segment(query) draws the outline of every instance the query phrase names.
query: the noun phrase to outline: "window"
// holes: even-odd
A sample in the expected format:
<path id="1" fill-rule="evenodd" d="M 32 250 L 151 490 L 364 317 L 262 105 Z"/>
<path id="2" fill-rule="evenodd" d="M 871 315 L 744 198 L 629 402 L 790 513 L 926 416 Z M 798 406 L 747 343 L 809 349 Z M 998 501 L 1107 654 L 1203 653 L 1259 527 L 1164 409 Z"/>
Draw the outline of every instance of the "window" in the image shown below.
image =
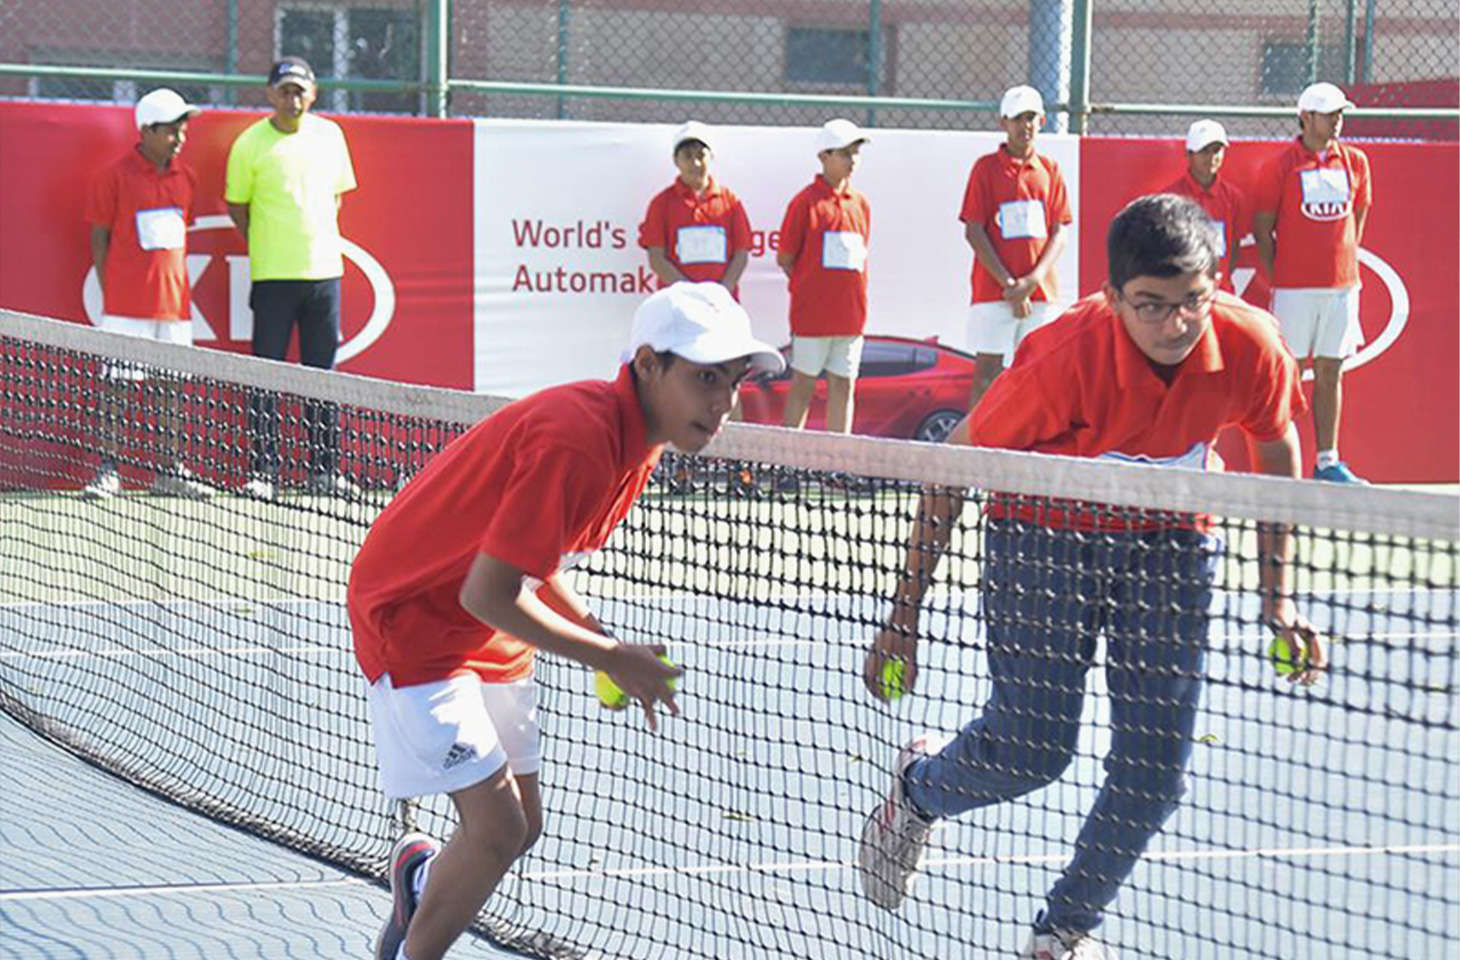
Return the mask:
<path id="1" fill-rule="evenodd" d="M 163 83 L 159 81 L 82 77 L 43 76 L 32 79 L 29 84 L 29 95 L 37 98 L 132 103 L 143 94 L 157 87 L 166 85 L 177 91 L 189 103 L 204 105 L 221 101 L 221 89 L 198 84 Z M 212 72 L 218 65 L 196 55 L 95 49 L 51 49 L 32 50 L 31 58 L 35 63 L 61 65 L 92 65 L 126 69 L 154 69 L 170 71 Z"/>
<path id="2" fill-rule="evenodd" d="M 788 84 L 853 87 L 867 89 L 872 78 L 870 32 L 864 29 L 788 27 L 785 50 L 785 78 Z"/>
<path id="3" fill-rule="evenodd" d="M 1265 41 L 1263 48 L 1259 92 L 1271 96 L 1297 96 L 1309 83 L 1308 62 L 1308 44 L 1303 41 Z M 1318 52 L 1317 79 L 1342 80 L 1347 74 L 1343 45 L 1339 43 L 1322 43 Z"/>
<path id="4" fill-rule="evenodd" d="M 415 80 L 420 77 L 420 38 L 418 21 L 411 10 L 360 7 L 340 8 L 301 7 L 281 9 L 278 16 L 278 56 L 295 55 L 306 59 L 320 77 Z M 334 91 L 321 97 L 323 108 L 339 111 L 352 110 L 410 113 L 417 112 L 419 96 L 412 92 Z"/>
<path id="5" fill-rule="evenodd" d="M 933 350 L 921 347 L 911 343 L 882 341 L 869 338 L 865 343 L 859 374 L 860 378 L 871 378 L 905 376 L 930 367 L 936 362 L 936 355 Z"/>

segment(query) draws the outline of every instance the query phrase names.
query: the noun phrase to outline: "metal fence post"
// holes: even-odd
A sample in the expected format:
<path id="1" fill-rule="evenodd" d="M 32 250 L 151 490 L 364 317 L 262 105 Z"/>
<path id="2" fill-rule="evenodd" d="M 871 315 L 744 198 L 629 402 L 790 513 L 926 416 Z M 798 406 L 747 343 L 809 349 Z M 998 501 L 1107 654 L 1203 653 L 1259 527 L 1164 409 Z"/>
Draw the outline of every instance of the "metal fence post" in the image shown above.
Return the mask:
<path id="1" fill-rule="evenodd" d="M 1070 132 L 1082 135 L 1088 131 L 1090 93 L 1090 78 L 1093 0 L 1075 0 L 1074 4 L 1070 61 Z"/>
<path id="2" fill-rule="evenodd" d="M 1319 79 L 1320 53 L 1320 19 L 1319 0 L 1309 0 L 1308 7 L 1306 48 L 1307 61 L 1306 66 L 1306 84 L 1313 84 Z"/>
<path id="3" fill-rule="evenodd" d="M 1376 0 L 1366 0 L 1363 37 L 1364 36 L 1362 64 L 1363 62 L 1362 82 L 1367 83 L 1372 82 L 1373 56 Z"/>
<path id="4" fill-rule="evenodd" d="M 883 54 L 882 9 L 881 0 L 870 0 L 868 14 L 868 66 L 867 95 L 878 96 Z M 866 115 L 866 124 L 873 127 L 876 122 L 876 108 L 868 108 Z"/>
<path id="5" fill-rule="evenodd" d="M 557 9 L 557 70 L 556 77 L 558 86 L 566 86 L 568 79 L 568 57 L 570 14 L 570 0 L 558 0 Z M 566 111 L 566 98 L 560 95 L 557 99 L 556 113 L 557 119 L 564 119 Z"/>
<path id="6" fill-rule="evenodd" d="M 238 73 L 239 63 L 238 47 L 239 43 L 239 17 L 238 0 L 227 0 L 226 9 L 225 64 L 225 73 L 231 75 Z M 226 105 L 233 105 L 237 99 L 234 87 L 230 86 L 223 91 L 223 100 Z"/>
<path id="7" fill-rule="evenodd" d="M 1029 36 L 1029 65 L 1030 83 L 1040 91 L 1045 100 L 1049 129 L 1053 132 L 1065 132 L 1068 128 L 1068 113 L 1051 114 L 1047 106 L 1053 103 L 1068 104 L 1070 88 L 1071 39 L 1073 19 L 1073 0 L 1032 0 L 1030 5 Z"/>
<path id="8" fill-rule="evenodd" d="M 428 0 L 424 32 L 425 50 L 423 83 L 425 96 L 425 115 L 433 117 L 446 117 L 449 107 L 449 64 L 450 0 Z"/>

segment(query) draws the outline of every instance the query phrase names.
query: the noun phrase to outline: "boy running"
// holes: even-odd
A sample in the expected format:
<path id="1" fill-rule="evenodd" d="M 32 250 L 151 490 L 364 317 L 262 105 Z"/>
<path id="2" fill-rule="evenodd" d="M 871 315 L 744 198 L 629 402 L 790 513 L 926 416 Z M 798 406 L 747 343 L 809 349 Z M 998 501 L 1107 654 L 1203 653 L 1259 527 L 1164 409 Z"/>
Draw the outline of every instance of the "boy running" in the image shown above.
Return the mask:
<path id="1" fill-rule="evenodd" d="M 895 761 L 891 794 L 865 821 L 860 859 L 863 890 L 887 910 L 900 908 L 935 820 L 1013 799 L 1056 781 L 1074 757 L 1086 680 L 1099 635 L 1105 635 L 1111 736 L 1104 783 L 1075 843 L 1075 855 L 1049 893 L 1021 956 L 1033 960 L 1108 960 L 1115 955 L 1094 936 L 1107 908 L 1184 793 L 1207 642 L 1207 626 L 1220 545 L 1198 517 L 1105 509 L 1093 504 L 1038 503 L 996 495 L 988 507 L 984 535 L 982 598 L 993 690 L 982 709 L 950 742 L 926 733 L 911 740 Z M 1218 431 L 1231 424 L 1245 431 L 1259 472 L 1297 478 L 1301 458 L 1293 418 L 1304 409 L 1297 364 L 1282 342 L 1274 317 L 1216 289 L 1223 249 L 1207 214 L 1191 200 L 1167 194 L 1139 198 L 1117 215 L 1108 232 L 1109 278 L 1104 288 L 1025 340 L 1011 366 L 949 438 L 954 443 L 1055 454 L 1143 461 L 1178 469 L 1203 469 Z M 891 659 L 904 663 L 904 688 L 915 687 L 920 606 L 963 505 L 961 495 L 931 488 L 922 498 L 892 610 L 864 660 L 864 680 L 879 699 L 881 668 Z M 1268 528 L 1259 535 L 1262 618 L 1306 663 L 1289 679 L 1311 685 L 1327 664 L 1323 639 L 1295 609 L 1291 579 L 1292 537 L 1285 528 Z"/>
<path id="2" fill-rule="evenodd" d="M 719 283 L 676 284 L 652 295 L 638 308 L 622 369 L 614 382 L 587 381 L 549 388 L 501 409 L 445 448 L 390 504 L 373 524 L 353 564 L 347 597 L 357 657 L 366 676 L 382 786 L 391 799 L 445 793 L 458 810 L 459 828 L 443 848 L 426 835 L 411 833 L 397 843 L 390 858 L 394 911 L 377 939 L 376 960 L 439 960 L 476 915 L 511 865 L 535 842 L 542 826 L 533 658 L 539 648 L 605 672 L 642 707 L 652 730 L 658 705 L 678 714 L 670 682 L 681 671 L 659 661 L 660 644 L 626 644 L 611 638 L 561 574 L 602 546 L 646 485 L 666 442 L 693 453 L 716 436 L 749 372 L 781 370 L 780 352 L 751 336 L 749 316 Z"/>

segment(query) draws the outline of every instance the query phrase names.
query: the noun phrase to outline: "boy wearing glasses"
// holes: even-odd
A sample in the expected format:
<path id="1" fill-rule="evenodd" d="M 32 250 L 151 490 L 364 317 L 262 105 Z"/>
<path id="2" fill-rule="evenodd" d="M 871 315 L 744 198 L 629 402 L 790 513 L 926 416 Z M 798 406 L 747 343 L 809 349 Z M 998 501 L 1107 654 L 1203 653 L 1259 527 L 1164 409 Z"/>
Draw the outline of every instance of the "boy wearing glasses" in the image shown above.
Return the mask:
<path id="1" fill-rule="evenodd" d="M 1104 634 L 1112 732 L 1102 788 L 1076 842 L 1076 851 L 1036 917 L 1023 957 L 1046 960 L 1114 957 L 1093 935 L 1104 913 L 1183 793 L 1202 678 L 1209 606 L 1219 549 L 1202 516 L 1140 513 L 1088 503 L 1035 502 L 994 494 L 986 510 L 982 596 L 993 690 L 980 713 L 950 742 L 926 733 L 911 740 L 896 759 L 890 796 L 867 817 L 859 857 L 865 895 L 887 910 L 900 908 L 934 822 L 1030 793 L 1057 780 L 1074 757 L 1086 677 L 1099 635 Z M 1223 248 L 1207 213 L 1187 198 L 1165 194 L 1139 198 L 1117 215 L 1108 232 L 1109 278 L 1103 289 L 1024 340 L 1011 366 L 949 437 L 955 443 L 1203 469 L 1218 431 L 1235 424 L 1245 432 L 1261 473 L 1299 477 L 1300 453 L 1293 418 L 1304 409 L 1297 364 L 1284 345 L 1272 316 L 1216 289 Z M 905 690 L 915 688 L 920 605 L 964 504 L 961 492 L 929 487 L 922 497 L 892 609 L 865 659 L 864 678 L 873 695 L 882 699 L 881 670 L 889 659 L 903 662 Z M 1262 616 L 1305 660 L 1291 679 L 1311 685 L 1327 663 L 1323 639 L 1295 609 L 1290 589 L 1291 535 L 1274 528 L 1260 533 Z"/>

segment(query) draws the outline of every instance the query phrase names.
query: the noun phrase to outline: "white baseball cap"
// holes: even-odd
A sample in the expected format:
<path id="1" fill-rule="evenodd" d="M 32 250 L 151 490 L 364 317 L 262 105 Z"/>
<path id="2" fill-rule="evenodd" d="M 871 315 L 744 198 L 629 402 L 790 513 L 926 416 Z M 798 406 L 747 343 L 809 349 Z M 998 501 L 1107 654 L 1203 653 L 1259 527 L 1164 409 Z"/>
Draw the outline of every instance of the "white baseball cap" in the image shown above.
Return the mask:
<path id="1" fill-rule="evenodd" d="M 817 134 L 817 153 L 844 148 L 855 143 L 869 141 L 870 136 L 850 120 L 838 118 L 826 122 Z"/>
<path id="2" fill-rule="evenodd" d="M 1354 103 L 1350 101 L 1339 87 L 1331 83 L 1321 82 L 1307 86 L 1299 96 L 1297 108 L 1299 112 L 1331 113 L 1355 107 Z"/>
<path id="3" fill-rule="evenodd" d="M 1229 144 L 1228 136 L 1222 124 L 1214 120 L 1208 119 L 1200 119 L 1191 124 L 1186 135 L 1186 151 L 1191 152 L 1196 152 L 1213 143 Z"/>
<path id="4" fill-rule="evenodd" d="M 1041 94 L 1035 88 L 1025 85 L 1020 85 L 1011 88 L 1004 93 L 1000 105 L 1000 116 L 1004 118 L 1015 118 L 1027 112 L 1033 112 L 1042 116 L 1045 112 Z"/>
<path id="5" fill-rule="evenodd" d="M 635 312 L 629 341 L 621 356 L 623 363 L 629 363 L 640 346 L 647 345 L 656 352 L 668 351 L 694 363 L 716 364 L 747 356 L 754 370 L 777 373 L 784 369 L 784 359 L 777 349 L 753 336 L 749 315 L 724 286 L 714 282 L 679 282 L 658 291 L 646 299 Z"/>
<path id="6" fill-rule="evenodd" d="M 714 134 L 711 127 L 701 122 L 691 120 L 680 126 L 675 132 L 673 140 L 673 151 L 677 152 L 680 146 L 685 142 L 691 140 L 699 141 L 712 150 Z"/>
<path id="7" fill-rule="evenodd" d="M 151 125 L 172 123 L 183 118 L 189 118 L 201 112 L 199 108 L 189 104 L 176 92 L 167 88 L 158 88 L 148 93 L 138 100 L 134 112 L 136 124 L 139 131 Z"/>

